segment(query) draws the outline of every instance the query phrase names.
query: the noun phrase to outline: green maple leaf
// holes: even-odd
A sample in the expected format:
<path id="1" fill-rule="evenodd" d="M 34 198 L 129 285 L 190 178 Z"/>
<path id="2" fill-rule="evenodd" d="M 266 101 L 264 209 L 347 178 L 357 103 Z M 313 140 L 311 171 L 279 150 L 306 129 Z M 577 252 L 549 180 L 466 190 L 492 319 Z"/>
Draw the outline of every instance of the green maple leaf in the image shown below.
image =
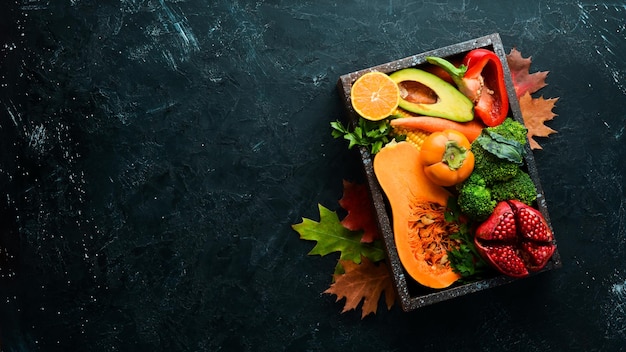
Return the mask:
<path id="1" fill-rule="evenodd" d="M 314 248 L 307 254 L 323 256 L 335 252 L 341 252 L 340 259 L 353 261 L 358 264 L 361 262 L 361 255 L 375 262 L 379 261 L 385 258 L 385 254 L 380 241 L 375 241 L 371 243 L 361 243 L 362 231 L 353 231 L 349 230 L 342 225 L 336 213 L 318 204 L 320 215 L 320 222 L 305 218 L 298 224 L 292 225 L 292 228 L 300 234 L 300 238 L 305 240 L 318 241 Z"/>

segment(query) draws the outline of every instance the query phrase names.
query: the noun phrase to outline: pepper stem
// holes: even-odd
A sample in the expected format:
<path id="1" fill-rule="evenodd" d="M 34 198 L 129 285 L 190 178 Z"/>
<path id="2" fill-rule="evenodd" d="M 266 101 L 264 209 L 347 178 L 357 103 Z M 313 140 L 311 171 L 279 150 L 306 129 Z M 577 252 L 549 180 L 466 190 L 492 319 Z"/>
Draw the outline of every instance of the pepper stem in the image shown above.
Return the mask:
<path id="1" fill-rule="evenodd" d="M 442 58 L 438 57 L 429 56 L 426 57 L 426 61 L 441 68 L 450 75 L 455 84 L 458 86 L 462 83 L 464 76 L 467 71 L 467 66 L 462 65 L 458 68 L 448 61 Z"/>
<path id="2" fill-rule="evenodd" d="M 453 81 L 461 92 L 473 102 L 476 104 L 482 95 L 482 90 L 484 86 L 484 80 L 480 74 L 475 77 L 467 77 L 468 67 L 464 65 L 462 65 L 457 68 L 450 62 L 442 58 L 429 56 L 425 58 L 428 62 L 441 68 L 450 75 Z"/>
<path id="3" fill-rule="evenodd" d="M 465 147 L 461 146 L 455 140 L 450 140 L 446 142 L 445 151 L 442 158 L 442 162 L 448 165 L 451 170 L 456 170 L 460 168 L 463 164 L 467 156 L 467 150 Z"/>

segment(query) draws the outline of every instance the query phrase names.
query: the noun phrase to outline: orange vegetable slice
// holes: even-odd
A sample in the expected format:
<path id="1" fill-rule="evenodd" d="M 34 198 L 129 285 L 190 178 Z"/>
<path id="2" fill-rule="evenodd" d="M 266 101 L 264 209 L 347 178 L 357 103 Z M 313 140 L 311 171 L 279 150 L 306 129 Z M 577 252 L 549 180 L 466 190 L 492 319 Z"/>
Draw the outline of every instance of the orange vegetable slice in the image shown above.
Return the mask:
<path id="1" fill-rule="evenodd" d="M 356 80 L 351 89 L 351 102 L 354 109 L 361 117 L 373 121 L 379 121 L 391 115 L 396 109 L 400 101 L 400 91 L 398 86 L 386 73 L 376 72 L 369 72 L 363 75 Z"/>
<path id="2" fill-rule="evenodd" d="M 453 229 L 453 223 L 446 221 L 444 214 L 445 206 L 451 194 L 446 189 L 431 182 L 427 177 L 419 161 L 421 152 L 407 142 L 389 143 L 376 154 L 373 163 L 374 172 L 389 202 L 391 208 L 394 237 L 399 259 L 409 275 L 423 286 L 439 289 L 448 287 L 458 280 L 461 276 L 453 270 L 447 257 L 447 250 L 452 249 L 455 244 L 449 236 L 450 233 L 458 232 L 458 228 Z"/>

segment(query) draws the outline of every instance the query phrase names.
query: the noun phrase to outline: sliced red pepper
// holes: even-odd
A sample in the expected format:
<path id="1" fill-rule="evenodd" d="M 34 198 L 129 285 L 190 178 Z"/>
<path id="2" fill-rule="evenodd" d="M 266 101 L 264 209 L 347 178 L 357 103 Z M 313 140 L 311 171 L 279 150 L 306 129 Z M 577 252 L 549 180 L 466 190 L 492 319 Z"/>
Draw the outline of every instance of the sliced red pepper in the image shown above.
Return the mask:
<path id="1" fill-rule="evenodd" d="M 430 63 L 438 66 L 445 70 L 451 77 L 461 92 L 474 102 L 474 109 L 475 113 L 483 122 L 486 126 L 494 126 L 498 125 L 504 121 L 508 114 L 508 98 L 504 78 L 504 72 L 501 61 L 495 53 L 486 49 L 473 49 L 464 57 L 462 66 L 457 67 L 448 61 L 444 59 L 436 57 L 427 57 L 426 60 Z"/>

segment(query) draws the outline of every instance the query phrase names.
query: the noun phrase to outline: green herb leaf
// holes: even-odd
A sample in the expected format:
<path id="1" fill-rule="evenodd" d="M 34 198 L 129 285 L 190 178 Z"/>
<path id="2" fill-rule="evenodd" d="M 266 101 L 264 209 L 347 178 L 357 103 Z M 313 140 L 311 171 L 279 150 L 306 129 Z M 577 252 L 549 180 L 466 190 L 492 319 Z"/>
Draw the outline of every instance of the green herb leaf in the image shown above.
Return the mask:
<path id="1" fill-rule="evenodd" d="M 445 215 L 446 221 L 455 222 L 460 224 L 458 232 L 450 234 L 450 238 L 458 242 L 458 247 L 448 251 L 448 256 L 452 269 L 463 277 L 463 281 L 471 281 L 477 279 L 488 270 L 488 265 L 480 255 L 475 247 L 472 234 L 467 223 L 462 222 L 460 219 L 461 212 L 458 206 L 456 199 L 451 197 L 447 203 L 447 210 Z"/>
<path id="2" fill-rule="evenodd" d="M 331 122 L 332 132 L 332 136 L 335 138 L 343 138 L 349 141 L 348 149 L 351 149 L 355 146 L 363 146 L 368 148 L 372 154 L 376 154 L 381 148 L 391 140 L 391 134 L 392 130 L 388 121 L 387 120 L 377 121 L 371 121 L 361 118 L 360 118 L 356 127 L 351 131 L 339 121 Z"/>
<path id="3" fill-rule="evenodd" d="M 497 133 L 484 129 L 480 136 L 476 140 L 484 149 L 498 157 L 515 163 L 520 165 L 523 164 L 523 159 L 525 152 L 524 146 L 515 140 L 508 139 Z"/>
<path id="4" fill-rule="evenodd" d="M 336 121 L 330 123 L 332 128 L 332 135 L 334 138 L 338 138 L 341 137 L 347 133 L 349 132 L 347 130 L 340 122 Z"/>

